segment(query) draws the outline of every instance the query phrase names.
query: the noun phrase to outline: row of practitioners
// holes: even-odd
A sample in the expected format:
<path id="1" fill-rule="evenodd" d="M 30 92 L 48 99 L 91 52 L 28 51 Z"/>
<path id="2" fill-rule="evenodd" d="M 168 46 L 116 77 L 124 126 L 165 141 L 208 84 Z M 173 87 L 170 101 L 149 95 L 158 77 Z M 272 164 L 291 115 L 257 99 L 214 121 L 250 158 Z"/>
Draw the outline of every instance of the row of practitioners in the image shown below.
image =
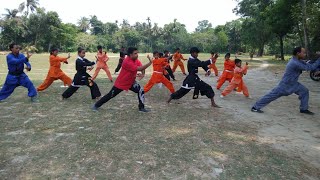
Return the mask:
<path id="1" fill-rule="evenodd" d="M 215 94 L 211 86 L 200 79 L 198 75 L 198 68 L 201 67 L 206 71 L 206 76 L 210 76 L 210 69 L 214 64 L 217 58 L 217 54 L 212 54 L 212 57 L 206 61 L 200 61 L 198 58 L 199 49 L 195 47 L 190 49 L 190 57 L 187 64 L 188 74 L 179 90 L 175 91 L 174 88 L 167 75 L 167 71 L 170 67 L 168 53 L 163 54 L 158 52 L 153 52 L 153 58 L 147 56 L 149 63 L 143 65 L 138 58 L 138 50 L 135 48 L 128 48 L 126 58 L 122 61 L 120 73 L 109 93 L 102 97 L 98 87 L 94 80 L 99 70 L 96 70 L 95 74 L 92 78 L 86 71 L 92 69 L 95 62 L 88 61 L 85 57 L 85 51 L 82 47 L 78 49 L 78 57 L 76 61 L 76 68 L 77 72 L 74 77 L 73 81 L 64 74 L 60 68 L 61 62 L 68 63 L 67 59 L 70 58 L 70 54 L 67 58 L 61 58 L 57 56 L 58 50 L 52 50 L 50 58 L 50 69 L 46 79 L 43 84 L 38 87 L 38 91 L 45 89 L 55 80 L 60 79 L 66 84 L 70 84 L 69 88 L 62 94 L 62 99 L 67 99 L 82 86 L 85 85 L 90 88 L 92 99 L 98 100 L 92 107 L 93 110 L 97 110 L 104 104 L 124 90 L 130 90 L 138 94 L 139 106 L 139 111 L 148 112 L 144 105 L 144 93 L 149 91 L 155 83 L 163 83 L 169 90 L 171 94 L 167 102 L 169 103 L 172 99 L 180 99 L 192 89 L 194 89 L 193 99 L 197 99 L 199 95 L 206 96 L 210 99 L 212 107 L 219 107 L 215 102 L 214 98 Z M 301 102 L 300 113 L 313 114 L 308 108 L 308 100 L 309 98 L 308 89 L 298 82 L 298 78 L 303 70 L 313 70 L 320 66 L 320 60 L 310 65 L 302 60 L 305 58 L 305 49 L 301 47 L 294 48 L 292 59 L 289 62 L 282 80 L 276 88 L 256 102 L 250 111 L 262 113 L 261 109 L 272 101 L 282 96 L 286 96 L 294 93 L 298 95 Z M 8 97 L 18 85 L 28 88 L 28 95 L 34 102 L 37 92 L 29 78 L 24 72 L 24 63 L 27 67 L 27 71 L 31 71 L 31 66 L 29 62 L 30 55 L 28 52 L 26 57 L 18 51 L 21 49 L 15 44 L 10 44 L 11 53 L 7 57 L 7 61 L 9 72 L 7 76 L 6 81 L 0 92 L 0 101 Z M 247 88 L 243 81 L 242 77 L 247 73 L 248 63 L 242 67 L 240 58 L 234 61 L 230 60 L 230 54 L 226 54 L 225 58 L 224 69 L 218 81 L 217 88 L 218 90 L 227 79 L 230 82 L 220 96 L 224 97 L 236 88 L 240 89 L 246 97 L 250 97 Z M 145 71 L 151 64 L 154 70 L 150 80 L 143 89 L 137 82 L 136 78 L 141 79 L 144 77 Z M 98 48 L 99 52 L 96 59 L 107 58 L 105 53 L 102 52 L 102 48 Z M 143 73 L 137 75 L 138 70 Z M 104 69 L 101 65 L 99 69 Z"/>

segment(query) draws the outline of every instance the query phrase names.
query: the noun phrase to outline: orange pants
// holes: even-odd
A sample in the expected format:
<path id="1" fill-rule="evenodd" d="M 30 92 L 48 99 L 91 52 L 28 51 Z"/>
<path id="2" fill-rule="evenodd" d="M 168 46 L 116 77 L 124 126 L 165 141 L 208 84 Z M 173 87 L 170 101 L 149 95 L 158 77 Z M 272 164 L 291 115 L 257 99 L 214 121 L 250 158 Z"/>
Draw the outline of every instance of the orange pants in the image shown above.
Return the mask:
<path id="1" fill-rule="evenodd" d="M 160 74 L 161 73 L 156 73 L 154 72 L 151 77 L 151 78 L 148 83 L 144 86 L 144 92 L 147 93 L 155 84 L 160 83 L 164 84 L 169 90 L 172 93 L 176 92 L 175 91 L 173 85 L 162 73 Z"/>
<path id="2" fill-rule="evenodd" d="M 72 79 L 67 76 L 67 75 L 63 73 L 64 74 L 59 75 L 61 76 L 56 77 L 52 77 L 48 74 L 46 78 L 42 84 L 37 87 L 37 91 L 42 91 L 48 88 L 54 81 L 59 79 L 64 82 L 64 85 L 66 85 L 70 86 L 72 82 Z"/>
<path id="3" fill-rule="evenodd" d="M 109 70 L 108 66 L 99 66 L 101 67 L 97 66 L 94 74 L 92 78 L 92 80 L 95 80 L 99 73 L 99 72 L 101 69 L 105 71 L 110 81 L 112 81 L 112 76 Z"/>
<path id="4" fill-rule="evenodd" d="M 211 64 L 207 67 L 209 67 L 212 73 L 213 71 L 215 74 L 215 76 L 218 76 L 218 70 L 215 64 Z"/>
<path id="5" fill-rule="evenodd" d="M 175 72 L 176 68 L 179 66 L 183 74 L 185 74 L 185 70 L 183 62 L 180 60 L 178 61 L 174 61 L 174 65 L 173 66 L 172 71 Z"/>
<path id="6" fill-rule="evenodd" d="M 241 84 L 238 84 L 233 81 L 223 90 L 222 95 L 225 96 L 229 94 L 231 92 L 237 87 L 241 87 L 244 95 L 247 97 L 249 97 L 249 94 L 248 89 L 246 85 L 242 80 L 240 83 Z"/>
<path id="7" fill-rule="evenodd" d="M 222 75 L 221 76 L 218 80 L 217 87 L 217 89 L 220 89 L 222 85 L 223 85 L 226 80 L 230 82 L 231 82 L 231 81 L 233 77 L 233 72 L 231 72 L 223 71 Z"/>

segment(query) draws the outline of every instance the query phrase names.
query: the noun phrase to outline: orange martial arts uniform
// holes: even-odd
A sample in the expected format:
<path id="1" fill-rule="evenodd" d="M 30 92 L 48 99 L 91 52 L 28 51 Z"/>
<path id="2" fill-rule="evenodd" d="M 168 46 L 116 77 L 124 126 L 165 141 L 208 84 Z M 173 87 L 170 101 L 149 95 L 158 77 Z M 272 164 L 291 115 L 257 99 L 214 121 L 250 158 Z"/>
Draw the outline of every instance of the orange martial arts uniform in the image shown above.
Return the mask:
<path id="1" fill-rule="evenodd" d="M 225 60 L 224 64 L 224 68 L 223 72 L 218 81 L 217 86 L 218 91 L 227 79 L 230 83 L 233 77 L 235 65 L 235 62 L 232 60 L 228 59 L 226 60 Z"/>
<path id="2" fill-rule="evenodd" d="M 217 75 L 218 77 L 218 70 L 215 64 L 217 60 L 214 56 L 211 56 L 212 62 L 213 63 L 208 66 L 208 68 L 212 71 L 210 72 L 214 71 L 216 77 Z"/>
<path id="3" fill-rule="evenodd" d="M 107 61 L 109 60 L 109 56 L 108 58 L 107 54 L 98 52 L 97 55 L 97 64 L 96 69 L 93 76 L 92 75 L 92 80 L 95 80 L 98 75 L 100 70 L 103 69 L 106 73 L 110 81 L 112 82 L 112 76 L 107 65 Z"/>
<path id="4" fill-rule="evenodd" d="M 172 93 L 176 92 L 175 91 L 172 83 L 165 77 L 163 73 L 166 66 L 168 66 L 168 62 L 167 62 L 166 58 L 158 58 L 153 60 L 153 70 L 154 70 L 150 80 L 149 81 L 144 87 L 144 92 L 147 93 L 155 84 L 160 83 L 164 84 L 169 90 Z"/>
<path id="5" fill-rule="evenodd" d="M 241 68 L 242 67 L 235 67 L 234 72 L 234 77 L 232 79 L 231 83 L 223 90 L 222 95 L 225 96 L 229 94 L 231 92 L 237 87 L 241 87 L 244 95 L 247 97 L 249 97 L 249 94 L 248 89 L 246 85 L 243 81 L 242 76 L 247 73 L 248 66 L 246 64 L 245 66 Z"/>
<path id="6" fill-rule="evenodd" d="M 184 65 L 182 61 L 183 60 L 188 60 L 184 58 L 181 53 L 177 52 L 173 55 L 174 64 L 172 70 L 174 73 L 176 69 L 178 65 L 179 66 L 183 74 L 185 74 L 185 70 Z"/>
<path id="7" fill-rule="evenodd" d="M 61 69 L 61 62 L 68 63 L 67 58 L 62 58 L 58 56 L 50 55 L 50 68 L 48 72 L 47 76 L 45 80 L 41 85 L 37 87 L 37 91 L 42 91 L 49 87 L 53 82 L 54 81 L 59 79 L 63 81 L 64 83 L 64 85 L 66 85 L 70 86 L 72 82 L 72 79 L 65 74 Z"/>

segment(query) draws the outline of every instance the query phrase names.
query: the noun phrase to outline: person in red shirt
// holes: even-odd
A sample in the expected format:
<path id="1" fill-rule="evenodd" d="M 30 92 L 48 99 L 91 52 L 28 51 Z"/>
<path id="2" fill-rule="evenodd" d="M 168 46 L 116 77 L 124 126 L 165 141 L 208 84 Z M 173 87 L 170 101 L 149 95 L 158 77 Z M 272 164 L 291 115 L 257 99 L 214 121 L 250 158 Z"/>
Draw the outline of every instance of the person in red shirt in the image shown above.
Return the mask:
<path id="1" fill-rule="evenodd" d="M 153 53 L 154 58 L 153 63 L 153 70 L 154 70 L 150 80 L 149 81 L 144 87 L 144 92 L 146 93 L 157 83 L 161 83 L 165 85 L 169 90 L 172 93 L 176 92 L 175 91 L 172 83 L 164 76 L 164 72 L 166 72 L 165 68 L 168 66 L 168 63 L 166 58 L 159 58 L 159 53 L 160 52 L 156 51 L 154 52 Z"/>
<path id="2" fill-rule="evenodd" d="M 215 76 L 218 76 L 218 70 L 216 66 L 216 62 L 219 56 L 219 54 L 214 52 L 211 52 L 211 56 L 210 59 L 212 59 L 212 65 L 211 63 L 208 67 L 211 71 L 215 73 Z"/>
<path id="3" fill-rule="evenodd" d="M 234 61 L 230 59 L 230 53 L 228 53 L 225 55 L 224 70 L 221 76 L 218 81 L 217 86 L 218 91 L 227 79 L 230 83 L 232 79 L 234 74 L 235 63 Z"/>
<path id="4" fill-rule="evenodd" d="M 97 57 L 97 66 L 94 74 L 92 78 L 92 80 L 95 80 L 99 73 L 99 72 L 101 69 L 105 71 L 111 83 L 112 82 L 113 82 L 111 74 L 109 70 L 109 68 L 107 64 L 107 62 L 109 59 L 108 55 L 107 57 L 107 53 L 106 51 L 104 52 L 101 50 L 103 49 L 101 45 L 97 46 L 98 51 L 97 54 L 96 59 Z"/>
<path id="5" fill-rule="evenodd" d="M 124 60 L 122 64 L 122 67 L 118 77 L 109 93 L 104 96 L 98 101 L 94 104 L 92 108 L 93 110 L 97 110 L 105 103 L 116 96 L 121 92 L 124 90 L 126 91 L 130 90 L 138 94 L 139 104 L 139 111 L 143 112 L 147 112 L 150 110 L 146 110 L 144 106 L 144 91 L 143 89 L 135 80 L 137 76 L 137 71 L 142 71 L 142 74 L 144 74 L 146 69 L 152 64 L 152 61 L 148 54 L 149 63 L 142 65 L 141 61 L 138 58 L 138 52 L 137 48 L 131 47 L 127 50 L 128 55 Z"/>

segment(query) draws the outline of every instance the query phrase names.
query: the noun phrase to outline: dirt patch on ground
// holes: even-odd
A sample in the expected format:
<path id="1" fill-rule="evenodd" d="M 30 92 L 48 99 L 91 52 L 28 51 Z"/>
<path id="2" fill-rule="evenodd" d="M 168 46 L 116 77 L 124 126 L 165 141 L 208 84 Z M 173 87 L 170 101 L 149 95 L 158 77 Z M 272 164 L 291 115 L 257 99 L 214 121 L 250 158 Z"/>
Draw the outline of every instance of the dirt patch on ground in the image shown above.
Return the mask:
<path id="1" fill-rule="evenodd" d="M 300 78 L 300 82 L 306 86 L 310 92 L 310 97 L 309 102 L 310 110 L 317 114 L 313 116 L 310 116 L 299 113 L 299 104 L 300 102 L 297 95 L 292 95 L 287 97 L 283 97 L 271 103 L 264 108 L 265 113 L 261 114 L 250 112 L 251 106 L 261 97 L 270 91 L 280 80 L 285 68 L 265 63 L 259 68 L 249 70 L 248 75 L 244 78 L 253 99 L 248 99 L 241 95 L 233 93 L 223 99 L 219 99 L 219 103 L 226 109 L 226 113 L 232 114 L 234 118 L 227 120 L 234 123 L 246 122 L 258 128 L 258 142 L 271 145 L 277 149 L 283 150 L 289 154 L 290 156 L 299 157 L 309 162 L 315 167 L 320 168 L 320 112 L 320 95 L 319 82 L 312 81 L 309 77 L 308 72 L 304 72 Z"/>

